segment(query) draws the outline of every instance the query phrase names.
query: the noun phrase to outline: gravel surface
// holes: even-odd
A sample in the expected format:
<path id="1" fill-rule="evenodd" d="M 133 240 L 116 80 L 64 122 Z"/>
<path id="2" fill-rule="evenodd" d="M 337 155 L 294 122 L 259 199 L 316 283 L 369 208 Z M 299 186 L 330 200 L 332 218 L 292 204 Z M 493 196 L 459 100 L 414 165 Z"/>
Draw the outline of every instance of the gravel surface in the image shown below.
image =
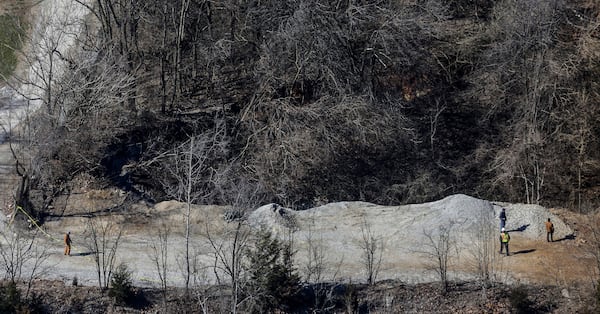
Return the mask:
<path id="1" fill-rule="evenodd" d="M 464 195 L 453 195 L 436 202 L 398 206 L 383 206 L 362 202 L 346 202 L 334 203 L 302 211 L 295 211 L 273 204 L 264 205 L 250 213 L 247 220 L 252 229 L 268 228 L 283 238 L 294 238 L 295 264 L 300 274 L 307 278 L 309 248 L 321 253 L 323 260 L 323 271 L 319 280 L 363 282 L 367 279 L 363 264 L 364 251 L 361 247 L 364 232 L 369 232 L 378 242 L 376 258 L 382 257 L 377 279 L 394 279 L 409 283 L 437 282 L 438 277 L 432 266 L 426 231 L 434 237 L 438 229 L 452 220 L 457 222 L 452 230 L 452 238 L 456 240 L 456 264 L 450 263 L 450 277 L 454 279 L 473 279 L 475 270 L 467 262 L 483 217 L 488 228 L 498 228 L 497 214 L 503 205 L 508 211 L 508 228 L 526 227 L 512 232 L 515 243 L 545 243 L 544 221 L 549 217 L 553 218 L 557 230 L 556 239 L 573 232 L 565 225 L 541 206 L 493 203 Z M 155 240 L 157 230 L 162 222 L 170 226 L 168 285 L 179 286 L 184 284 L 180 265 L 184 250 L 184 220 L 185 204 L 170 201 L 154 205 L 138 204 L 130 209 L 134 214 L 101 217 L 95 219 L 121 223 L 126 227 L 119 246 L 117 261 L 126 263 L 132 271 L 136 286 L 158 286 L 159 282 L 155 266 L 151 258 L 151 245 Z M 65 206 L 65 217 L 46 222 L 43 228 L 48 237 L 40 235 L 38 244 L 49 249 L 50 255 L 44 263 L 50 267 L 44 278 L 60 280 L 69 284 L 75 276 L 81 285 L 96 285 L 97 275 L 92 252 L 84 245 L 88 219 L 84 213 L 76 213 L 87 207 L 110 208 L 120 201 L 117 191 L 98 195 L 90 193 L 72 195 Z M 197 257 L 199 272 L 198 279 L 207 282 L 215 282 L 213 251 L 205 235 L 207 226 L 218 245 L 228 247 L 232 238 L 227 236 L 227 230 L 233 230 L 234 224 L 225 222 L 226 207 L 212 206 L 193 206 L 191 250 Z M 67 257 L 62 254 L 62 235 L 67 230 L 71 231 L 74 243 L 73 256 Z M 510 259 L 516 266 L 525 263 L 536 254 L 522 254 Z M 515 274 L 505 271 L 499 280 L 509 283 L 515 281 Z M 2 228 L 7 228 L 8 218 L 3 216 Z M 518 276 L 528 277 L 526 268 Z M 496 263 L 500 265 L 508 260 L 499 259 Z M 496 245 L 495 233 L 490 240 Z"/>
<path id="2" fill-rule="evenodd" d="M 398 206 L 383 206 L 362 202 L 347 202 L 333 203 L 303 211 L 293 211 L 274 204 L 269 204 L 255 210 L 249 217 L 249 223 L 255 227 L 267 227 L 284 238 L 289 232 L 289 227 L 293 227 L 295 244 L 298 248 L 297 260 L 300 265 L 309 263 L 307 255 L 309 244 L 321 247 L 327 260 L 328 276 L 337 276 L 359 281 L 365 278 L 364 267 L 361 262 L 364 254 L 363 233 L 369 230 L 375 239 L 381 239 L 383 249 L 381 269 L 379 275 L 380 279 L 399 279 L 412 283 L 438 280 L 437 274 L 429 268 L 431 243 L 426 234 L 430 234 L 433 239 L 437 239 L 440 228 L 452 224 L 451 238 L 456 244 L 457 256 L 467 259 L 472 253 L 473 242 L 483 227 L 498 231 L 493 234 L 492 242 L 499 233 L 499 214 L 502 207 L 506 209 L 508 219 L 506 227 L 513 235 L 534 240 L 545 240 L 545 222 L 549 217 L 555 223 L 555 239 L 561 238 L 574 232 L 545 208 L 540 206 L 491 202 L 460 194 L 450 196 L 436 202 Z M 463 269 L 452 272 L 454 277 L 466 279 L 472 278 L 472 273 Z M 339 269 L 335 268 L 340 264 L 344 265 Z M 507 275 L 506 280 L 511 281 L 511 277 Z"/>

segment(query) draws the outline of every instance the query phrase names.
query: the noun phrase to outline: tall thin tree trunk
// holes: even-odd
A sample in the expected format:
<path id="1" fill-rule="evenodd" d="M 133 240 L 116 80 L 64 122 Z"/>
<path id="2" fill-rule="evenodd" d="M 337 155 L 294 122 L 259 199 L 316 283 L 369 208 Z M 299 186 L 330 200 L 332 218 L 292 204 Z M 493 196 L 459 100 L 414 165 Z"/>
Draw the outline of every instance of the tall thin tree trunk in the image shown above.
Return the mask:
<path id="1" fill-rule="evenodd" d="M 190 218 L 191 212 L 192 190 L 193 163 L 194 137 L 191 137 L 190 142 L 188 160 L 188 174 L 186 192 L 186 200 L 187 202 L 185 222 L 186 226 L 185 235 L 185 255 L 186 273 L 185 284 L 186 296 L 189 292 L 190 274 L 191 270 L 190 261 Z"/>

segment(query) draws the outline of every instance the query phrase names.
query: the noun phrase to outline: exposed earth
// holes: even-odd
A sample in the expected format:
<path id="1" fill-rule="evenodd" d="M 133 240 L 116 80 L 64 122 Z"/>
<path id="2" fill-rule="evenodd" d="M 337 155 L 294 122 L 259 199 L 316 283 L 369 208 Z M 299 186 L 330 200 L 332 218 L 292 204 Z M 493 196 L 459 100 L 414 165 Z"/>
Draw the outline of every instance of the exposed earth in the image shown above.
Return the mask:
<path id="1" fill-rule="evenodd" d="M 325 270 L 321 280 L 332 281 L 364 282 L 366 277 L 361 260 L 363 252 L 361 248 L 362 231 L 367 225 L 376 239 L 383 239 L 382 264 L 377 280 L 391 279 L 409 283 L 437 282 L 438 277 L 431 267 L 429 241 L 425 234 L 431 231 L 434 238 L 439 227 L 452 220 L 459 221 L 452 229 L 452 240 L 456 239 L 455 253 L 451 253 L 450 280 L 475 280 L 477 271 L 473 256 L 477 244 L 475 238 L 480 231 L 479 223 L 484 212 L 487 226 L 496 231 L 498 227 L 497 215 L 502 205 L 507 209 L 508 217 L 507 229 L 511 230 L 510 257 L 498 253 L 497 232 L 493 232 L 493 246 L 494 280 L 507 283 L 525 283 L 551 285 L 565 285 L 591 282 L 595 271 L 595 260 L 587 245 L 583 217 L 563 210 L 548 210 L 540 206 L 516 204 L 496 204 L 463 195 L 454 195 L 432 203 L 397 206 L 382 206 L 361 202 L 332 203 L 304 211 L 292 211 L 270 203 L 249 213 L 247 220 L 252 229 L 268 228 L 285 239 L 292 235 L 296 252 L 295 262 L 301 274 L 307 266 L 308 238 L 312 239 L 313 247 L 321 247 L 325 260 Z M 110 215 L 107 209 L 118 208 L 124 200 L 124 194 L 112 191 L 90 191 L 72 195 L 61 204 L 55 204 L 56 216 L 48 219 L 41 228 L 44 232 L 38 234 L 38 240 L 51 252 L 45 263 L 51 267 L 45 279 L 57 279 L 69 284 L 76 276 L 80 284 L 97 285 L 97 277 L 86 231 L 90 219 L 101 221 L 113 221 L 124 229 L 118 248 L 117 259 L 131 267 L 136 286 L 157 286 L 159 281 L 156 269 L 151 260 L 151 243 L 156 242 L 157 232 L 162 223 L 168 225 L 171 231 L 169 238 L 169 285 L 182 287 L 183 279 L 177 260 L 184 250 L 184 204 L 173 201 L 160 203 L 153 206 L 142 203 L 135 204 L 126 212 L 113 211 Z M 213 253 L 206 236 L 207 228 L 219 243 L 226 243 L 230 240 L 227 231 L 237 224 L 224 221 L 226 207 L 212 206 L 192 206 L 192 244 L 204 273 L 198 275 L 209 283 L 214 283 L 216 279 L 210 266 L 214 264 Z M 549 216 L 556 226 L 555 243 L 546 242 L 543 223 Z M 67 231 L 71 232 L 74 243 L 72 257 L 63 256 L 62 235 Z M 3 228 L 7 228 L 11 215 L 4 216 Z"/>
<path id="2" fill-rule="evenodd" d="M 440 227 L 452 225 L 452 239 L 456 244 L 450 267 L 450 279 L 474 279 L 476 271 L 472 257 L 483 239 L 493 242 L 495 252 L 498 248 L 498 212 L 503 205 L 508 211 L 508 228 L 511 232 L 511 256 L 493 255 L 495 280 L 509 283 L 566 284 L 573 282 L 590 282 L 595 276 L 595 260 L 586 245 L 585 218 L 564 210 L 551 209 L 530 205 L 495 203 L 462 195 L 454 195 L 433 203 L 398 206 L 382 206 L 361 202 L 334 203 L 298 212 L 268 204 L 249 213 L 248 222 L 255 229 L 261 226 L 271 229 L 283 237 L 292 234 L 297 252 L 295 261 L 301 272 L 307 260 L 308 237 L 324 252 L 325 262 L 324 280 L 341 280 L 364 281 L 366 276 L 361 261 L 361 244 L 362 232 L 368 229 L 381 246 L 381 267 L 376 279 L 397 279 L 411 283 L 437 281 L 436 273 L 431 269 L 427 233 L 435 240 Z M 52 253 L 46 263 L 52 267 L 46 278 L 70 282 L 76 276 L 81 284 L 94 285 L 96 280 L 91 252 L 83 245 L 89 218 L 119 222 L 124 228 L 124 234 L 119 246 L 118 259 L 133 268 L 136 286 L 152 286 L 157 284 L 156 272 L 148 256 L 149 246 L 159 226 L 164 222 L 171 228 L 169 285 L 182 286 L 182 278 L 177 263 L 177 256 L 182 252 L 184 224 L 183 214 L 184 204 L 167 202 L 157 204 L 125 203 L 125 194 L 117 190 L 91 190 L 82 185 L 81 189 L 54 204 L 54 214 L 42 226 L 44 236 L 37 236 Z M 227 208 L 214 206 L 193 206 L 193 246 L 199 257 L 199 265 L 210 265 L 214 263 L 205 235 L 208 227 L 213 235 L 226 235 L 230 225 L 223 218 Z M 62 31 L 60 19 L 75 19 L 86 14 L 84 8 L 66 0 L 40 2 L 33 7 L 40 24 L 45 18 L 50 19 L 44 28 L 37 28 L 32 37 L 46 40 Z M 0 187 L 5 191 L 15 184 L 14 175 L 6 170 L 13 168 L 9 147 L 6 143 L 0 143 Z M 20 111 L 17 99 L 8 98 L 0 110 L 0 121 L 5 129 L 16 126 Z M 74 243 L 74 256 L 66 257 L 62 254 L 62 235 L 68 230 L 72 232 Z M 555 243 L 545 242 L 544 221 L 550 217 L 556 226 Z M 60 49 L 66 54 L 76 38 L 70 37 L 60 41 Z M 13 213 L 1 199 L 4 209 L 4 229 L 11 220 Z M 208 270 L 202 277 L 208 282 L 215 282 L 214 272 Z M 9 1 L 0 6 L 0 12 L 5 8 L 23 3 L 16 1 Z M 73 23 L 72 34 L 77 34 L 79 24 Z M 3 193 L 3 199 L 10 199 L 10 195 Z M 116 213 L 110 209 L 120 209 Z"/>
<path id="3" fill-rule="evenodd" d="M 546 298 L 577 305 L 581 297 L 573 291 L 578 287 L 593 287 L 597 276 L 596 259 L 592 252 L 593 235 L 588 216 L 561 209 L 546 209 L 541 206 L 492 202 L 463 195 L 454 195 L 432 203 L 397 206 L 383 206 L 362 202 L 345 202 L 328 204 L 303 211 L 293 211 L 275 204 L 269 204 L 246 213 L 250 229 L 268 228 L 284 239 L 292 235 L 296 252 L 295 265 L 305 279 L 309 241 L 323 252 L 325 269 L 321 281 L 363 283 L 366 278 L 362 258 L 361 242 L 364 231 L 369 230 L 381 245 L 381 265 L 375 289 L 383 299 L 392 289 L 405 300 L 416 300 L 400 310 L 410 312 L 431 312 L 445 308 L 441 303 L 460 298 L 466 304 L 479 293 L 479 289 L 457 285 L 448 298 L 439 298 L 433 287 L 439 279 L 432 265 L 431 247 L 427 235 L 435 239 L 441 227 L 452 225 L 451 239 L 456 242 L 451 258 L 449 278 L 454 281 L 477 280 L 477 268 L 473 257 L 482 237 L 492 243 L 493 280 L 509 284 L 522 283 L 548 287 Z M 61 294 L 72 295 L 64 302 L 67 309 L 98 285 L 93 251 L 89 249 L 89 220 L 112 222 L 124 230 L 117 252 L 117 262 L 126 263 L 133 272 L 134 284 L 138 287 L 157 287 L 159 283 L 157 271 L 151 259 L 151 244 L 156 242 L 157 231 L 164 224 L 170 228 L 168 285 L 181 288 L 184 282 L 178 262 L 184 249 L 185 204 L 173 201 L 151 204 L 143 202 L 129 203 L 124 192 L 117 190 L 92 190 L 82 184 L 80 189 L 54 203 L 53 214 L 41 226 L 31 223 L 29 234 L 35 235 L 38 247 L 47 249 L 49 255 L 44 261 L 46 270 L 34 286 L 34 291 L 50 291 L 51 297 L 59 299 Z M 196 277 L 206 283 L 216 283 L 213 250 L 207 240 L 207 230 L 220 244 L 230 241 L 229 232 L 236 224 L 224 219 L 229 208 L 218 206 L 192 206 L 192 245 L 200 267 Z M 0 189 L 6 191 L 17 182 L 10 170 L 13 165 L 8 145 L 0 140 Z M 501 207 L 507 208 L 511 256 L 500 255 L 498 240 L 498 213 Z M 0 202 L 2 209 L 0 228 L 5 234 L 12 234 L 11 228 L 24 217 L 13 219 L 15 214 L 22 215 L 6 204 L 10 197 L 4 193 Z M 19 111 L 15 102 L 3 93 L 0 97 L 0 124 L 14 126 L 13 120 Z M 550 217 L 556 226 L 555 243 L 546 243 L 544 223 Z M 74 243 L 72 256 L 63 255 L 62 236 L 70 230 Z M 492 302 L 485 312 L 508 312 L 507 303 Z M 452 310 L 456 312 L 481 312 L 482 308 L 461 307 L 459 303 Z M 55 1 L 57 11 L 70 9 L 66 1 Z M 7 4 L 19 1 L 0 2 L 0 15 Z M 42 1 L 39 10 L 51 8 Z M 91 307 L 80 312 L 95 312 Z M 80 287 L 72 287 L 75 278 Z"/>
<path id="4" fill-rule="evenodd" d="M 377 284 L 368 290 L 361 290 L 361 302 L 392 302 L 395 310 L 411 312 L 430 312 L 438 309 L 442 312 L 485 312 L 505 313 L 511 311 L 509 300 L 511 288 L 525 284 L 539 288 L 530 292 L 530 298 L 549 311 L 579 310 L 587 296 L 583 291 L 591 291 L 596 277 L 595 259 L 590 248 L 592 234 L 589 228 L 589 217 L 560 209 L 549 209 L 533 205 L 494 203 L 463 195 L 454 195 L 435 202 L 400 206 L 381 206 L 363 202 L 332 203 L 303 211 L 293 211 L 274 204 L 269 204 L 248 212 L 246 221 L 251 231 L 266 227 L 283 238 L 293 237 L 296 254 L 294 261 L 299 273 L 306 279 L 308 239 L 321 248 L 326 261 L 322 281 L 359 284 L 366 282 L 360 244 L 363 230 L 368 226 L 377 239 L 384 239 L 382 262 Z M 184 220 L 185 204 L 173 201 L 152 205 L 141 202 L 128 206 L 128 211 L 121 211 L 127 203 L 125 194 L 117 190 L 88 190 L 82 189 L 54 204 L 54 214 L 42 226 L 37 239 L 39 246 L 48 250 L 49 255 L 45 262 L 47 270 L 36 283 L 33 291 L 51 298 L 77 291 L 65 307 L 73 306 L 91 298 L 106 305 L 111 302 L 98 296 L 93 287 L 99 285 L 92 253 L 86 244 L 89 220 L 112 222 L 124 229 L 117 253 L 118 262 L 126 263 L 132 271 L 135 286 L 144 289 L 160 287 L 157 271 L 151 259 L 151 247 L 162 224 L 170 227 L 168 285 L 181 288 L 184 282 L 178 261 L 184 250 Z M 227 234 L 237 223 L 225 221 L 227 206 L 192 206 L 193 251 L 197 252 L 199 271 L 196 278 L 208 284 L 215 283 L 213 251 L 206 238 L 206 227 L 218 243 L 224 244 L 233 239 Z M 452 253 L 449 279 L 455 282 L 448 298 L 438 298 L 438 276 L 431 267 L 432 257 L 428 255 L 426 231 L 432 230 L 434 239 L 439 226 L 449 221 L 460 221 L 453 226 L 452 239 L 456 239 L 456 255 Z M 493 231 L 493 281 L 506 284 L 491 288 L 481 304 L 481 290 L 475 286 L 477 270 L 473 262 L 473 248 L 482 217 L 490 218 L 485 224 Z M 501 207 L 507 208 L 508 228 L 511 232 L 510 257 L 497 253 L 498 213 Z M 74 243 L 72 256 L 63 256 L 62 236 L 66 230 L 71 231 Z M 546 242 L 543 223 L 549 216 L 556 226 L 555 243 Z M 3 231 L 8 231 L 11 215 L 7 213 L 2 224 Z M 146 290 L 149 296 L 157 290 Z M 71 287 L 75 279 L 79 287 Z M 386 304 L 378 304 L 378 308 L 385 308 Z M 37 229 L 33 224 L 31 234 Z"/>

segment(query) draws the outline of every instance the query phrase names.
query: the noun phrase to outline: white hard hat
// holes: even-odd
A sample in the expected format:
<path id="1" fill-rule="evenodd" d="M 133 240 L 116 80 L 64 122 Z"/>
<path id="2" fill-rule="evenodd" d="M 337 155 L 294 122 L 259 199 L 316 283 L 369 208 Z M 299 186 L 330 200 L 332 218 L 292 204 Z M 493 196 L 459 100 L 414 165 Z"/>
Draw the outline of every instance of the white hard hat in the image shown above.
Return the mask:
<path id="1" fill-rule="evenodd" d="M 505 230 L 505 228 L 502 228 L 501 231 L 504 232 Z"/>

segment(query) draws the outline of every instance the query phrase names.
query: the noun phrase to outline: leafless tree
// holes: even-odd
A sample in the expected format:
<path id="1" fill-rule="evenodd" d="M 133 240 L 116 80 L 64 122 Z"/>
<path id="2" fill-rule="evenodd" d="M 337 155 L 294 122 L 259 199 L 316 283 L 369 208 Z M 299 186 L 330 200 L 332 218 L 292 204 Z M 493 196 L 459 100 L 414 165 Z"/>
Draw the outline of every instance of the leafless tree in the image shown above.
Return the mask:
<path id="1" fill-rule="evenodd" d="M 596 264 L 596 268 L 595 270 L 596 274 L 600 274 L 600 232 L 597 227 L 600 222 L 600 216 L 598 212 L 588 213 L 589 218 L 588 222 L 585 226 L 590 235 L 589 243 L 587 247 L 590 253 L 594 256 Z"/>
<path id="2" fill-rule="evenodd" d="M 471 237 L 472 241 L 469 251 L 472 258 L 472 265 L 485 295 L 485 293 L 490 285 L 495 279 L 497 268 L 497 259 L 498 237 L 499 233 L 495 227 L 495 218 L 494 211 L 492 206 L 485 206 L 479 211 L 476 220 L 476 227 L 473 232 Z"/>
<path id="3" fill-rule="evenodd" d="M 77 3 L 87 8 L 97 20 L 101 26 L 97 35 L 100 39 L 103 50 L 115 50 L 124 59 L 123 66 L 125 72 L 133 78 L 133 85 L 137 87 L 138 76 L 141 65 L 141 53 L 139 49 L 139 36 L 140 21 L 142 17 L 141 13 L 149 2 L 136 0 L 98 0 L 91 3 L 84 1 L 76 0 Z M 127 108 L 135 112 L 138 91 L 137 88 L 127 89 L 127 93 L 123 94 L 126 99 Z"/>
<path id="4" fill-rule="evenodd" d="M 382 261 L 384 248 L 384 243 L 382 238 L 377 236 L 371 228 L 371 225 L 364 216 L 361 225 L 361 238 L 358 239 L 358 245 L 361 251 L 361 259 L 366 278 L 366 282 L 370 285 L 374 284 L 378 276 Z"/>
<path id="5" fill-rule="evenodd" d="M 120 242 L 123 230 L 122 226 L 110 220 L 111 218 L 104 220 L 99 217 L 95 217 L 88 218 L 85 239 L 85 247 L 93 254 L 98 280 L 98 284 L 101 289 L 108 289 L 111 278 L 116 266 L 117 252 Z"/>
<path id="6" fill-rule="evenodd" d="M 553 98 L 558 92 L 555 82 L 561 78 L 553 65 L 557 60 L 551 49 L 556 42 L 558 35 L 559 1 L 541 1 L 537 0 L 519 1 L 502 1 L 494 6 L 493 21 L 489 28 L 490 35 L 499 38 L 483 54 L 483 63 L 473 78 L 476 85 L 491 87 L 478 96 L 479 100 L 489 106 L 489 114 L 492 118 L 497 114 L 509 114 L 513 121 L 510 126 L 503 130 L 504 148 L 498 149 L 490 168 L 496 174 L 493 183 L 514 186 L 511 192 L 525 202 L 538 204 L 542 201 L 547 190 L 548 168 L 552 160 L 552 154 L 545 151 L 550 147 L 552 135 L 551 121 L 556 108 L 552 106 Z"/>
<path id="7" fill-rule="evenodd" d="M 442 105 L 440 105 L 440 100 L 436 98 L 436 106 L 432 111 L 429 116 L 430 122 L 430 147 L 433 159 L 435 156 L 434 152 L 435 150 L 435 146 L 434 144 L 438 127 L 440 116 L 446 108 L 446 106 Z"/>
<path id="8" fill-rule="evenodd" d="M 454 257 L 458 255 L 456 244 L 456 235 L 452 232 L 457 222 L 451 221 L 446 224 L 438 226 L 437 230 L 423 230 L 423 233 L 426 239 L 422 253 L 428 262 L 428 266 L 437 272 L 439 276 L 441 284 L 441 290 L 443 294 L 447 293 L 449 288 L 449 284 L 448 269 Z"/>
<path id="9" fill-rule="evenodd" d="M 305 240 L 307 244 L 307 262 L 304 268 L 304 279 L 308 282 L 320 283 L 323 279 L 323 275 L 326 267 L 325 244 L 324 246 L 322 235 L 316 235 L 314 229 L 315 217 L 311 217 L 311 220 L 307 228 L 308 228 Z"/>
<path id="10" fill-rule="evenodd" d="M 160 281 L 164 310 L 166 310 L 167 302 L 168 283 L 167 272 L 169 268 L 168 260 L 169 254 L 169 246 L 168 242 L 170 233 L 171 233 L 170 228 L 166 223 L 161 223 L 157 229 L 157 234 L 149 245 L 151 250 L 149 257 L 155 266 Z"/>
<path id="11" fill-rule="evenodd" d="M 187 16 L 189 9 L 190 4 L 190 0 L 182 0 L 180 4 L 180 8 L 178 16 L 178 21 L 174 24 L 177 25 L 177 31 L 175 47 L 175 52 L 173 55 L 174 60 L 173 61 L 175 68 L 173 72 L 173 95 L 171 103 L 178 104 L 180 100 L 182 85 L 181 71 L 182 65 L 182 42 L 184 38 L 185 32 L 185 28 Z"/>
<path id="12" fill-rule="evenodd" d="M 251 233 L 248 227 L 242 220 L 231 222 L 229 227 L 221 237 L 221 240 L 216 239 L 213 231 L 207 230 L 206 236 L 212 248 L 212 254 L 214 254 L 214 270 L 219 283 L 223 274 L 228 280 L 224 282 L 231 285 L 231 292 L 230 311 L 237 314 L 241 305 L 244 300 L 240 300 L 245 283 L 245 279 L 243 273 L 243 267 L 245 252 Z"/>
<path id="13" fill-rule="evenodd" d="M 563 162 L 559 165 L 563 169 L 569 169 L 574 175 L 559 178 L 560 182 L 565 183 L 559 187 L 565 191 L 571 191 L 571 199 L 575 207 L 581 212 L 586 212 L 594 207 L 592 197 L 586 196 L 585 187 L 592 174 L 600 170 L 600 161 L 594 153 L 594 147 L 598 147 L 599 139 L 593 134 L 600 112 L 598 106 L 591 105 L 600 99 L 600 94 L 585 81 L 590 70 L 590 66 L 600 60 L 600 41 L 597 37 L 592 35 L 600 26 L 600 18 L 595 15 L 579 15 L 579 23 L 575 24 L 576 44 L 567 56 L 567 61 L 562 69 L 561 78 L 564 92 L 555 98 L 559 109 L 555 123 L 562 126 L 556 136 L 557 144 L 561 149 L 556 149 L 554 155 L 560 155 Z M 563 42 L 563 47 L 572 44 L 571 42 Z M 573 82 L 581 82 L 574 85 Z"/>
<path id="14" fill-rule="evenodd" d="M 212 161 L 226 154 L 227 150 L 227 143 L 223 121 L 216 119 L 214 129 L 201 135 L 190 135 L 187 140 L 166 151 L 152 152 L 158 154 L 138 166 L 148 168 L 150 172 L 159 171 L 164 174 L 160 179 L 167 195 L 185 203 L 186 207 L 183 214 L 185 222 L 184 226 L 185 244 L 183 255 L 183 269 L 186 291 L 189 291 L 192 274 L 192 262 L 191 241 L 192 233 L 191 222 L 192 208 L 194 204 L 210 202 L 214 197 L 216 192 L 214 186 L 218 173 L 217 169 L 212 167 Z"/>
<path id="15" fill-rule="evenodd" d="M 307 261 L 303 268 L 304 279 L 311 287 L 314 299 L 313 311 L 319 312 L 329 312 L 335 307 L 334 296 L 339 285 L 338 280 L 338 273 L 342 263 L 343 256 L 336 265 L 331 265 L 327 260 L 327 248 L 321 233 L 315 229 L 316 217 L 312 216 L 309 221 L 305 240 L 306 246 L 306 253 Z M 330 277 L 325 278 L 325 274 L 333 269 L 334 270 Z"/>
<path id="16" fill-rule="evenodd" d="M 246 221 L 246 217 L 248 212 L 262 202 L 262 185 L 241 178 L 239 179 L 229 179 L 219 185 L 220 198 L 231 207 L 224 218 L 228 222 L 225 229 L 220 232 L 213 229 L 207 220 L 205 230 L 205 236 L 212 250 L 211 254 L 214 260 L 214 271 L 219 283 L 224 275 L 227 279 L 222 281 L 231 286 L 231 293 L 232 299 L 230 305 L 230 312 L 237 313 L 244 300 L 240 299 L 245 285 L 245 279 L 243 265 L 248 244 L 250 240 L 251 230 Z M 222 175 L 221 178 L 231 178 L 231 175 Z"/>
<path id="17" fill-rule="evenodd" d="M 4 273 L 4 278 L 14 283 L 18 280 L 23 280 L 27 282 L 27 288 L 25 296 L 29 294 L 31 286 L 34 280 L 47 273 L 48 267 L 45 263 L 50 254 L 47 245 L 40 242 L 37 231 L 32 235 L 26 234 L 25 232 L 14 227 L 8 227 L 2 232 L 0 232 L 0 264 Z"/>
<path id="18" fill-rule="evenodd" d="M 60 82 L 66 63 L 62 57 L 69 45 L 75 41 L 77 31 L 81 26 L 80 16 L 74 17 L 65 15 L 63 9 L 67 11 L 71 8 L 59 8 L 50 6 L 37 15 L 34 26 L 29 30 L 23 30 L 24 38 L 23 48 L 19 56 L 24 69 L 18 71 L 7 81 L 13 92 L 13 100 L 17 105 L 11 112 L 9 119 L 8 132 L 13 132 L 11 137 L 16 141 L 10 145 L 15 160 L 17 173 L 21 180 L 16 198 L 17 204 L 30 211 L 28 192 L 33 184 L 32 178 L 37 177 L 35 152 L 39 143 L 36 138 L 37 133 L 33 131 L 31 120 L 34 112 L 40 110 L 39 114 L 55 118 L 45 122 L 56 126 L 62 115 L 60 96 L 56 97 L 55 87 L 59 80 Z M 17 130 L 16 125 L 20 126 Z"/>
<path id="19" fill-rule="evenodd" d="M 67 188 L 69 180 L 79 173 L 100 168 L 105 153 L 104 148 L 114 142 L 117 136 L 123 129 L 127 115 L 122 97 L 133 85 L 133 78 L 122 71 L 123 61 L 110 50 L 103 51 L 91 29 L 86 27 L 85 8 L 74 2 L 64 2 L 59 5 L 44 5 L 35 19 L 21 56 L 24 69 L 16 74 L 11 82 L 14 92 L 22 97 L 24 103 L 16 107 L 11 118 L 18 122 L 18 129 L 13 124 L 15 142 L 11 146 L 21 180 L 17 202 L 28 211 L 35 209 L 43 211 L 57 194 Z M 31 188 L 41 189 L 44 194 L 44 204 L 31 204 L 28 193 Z"/>

